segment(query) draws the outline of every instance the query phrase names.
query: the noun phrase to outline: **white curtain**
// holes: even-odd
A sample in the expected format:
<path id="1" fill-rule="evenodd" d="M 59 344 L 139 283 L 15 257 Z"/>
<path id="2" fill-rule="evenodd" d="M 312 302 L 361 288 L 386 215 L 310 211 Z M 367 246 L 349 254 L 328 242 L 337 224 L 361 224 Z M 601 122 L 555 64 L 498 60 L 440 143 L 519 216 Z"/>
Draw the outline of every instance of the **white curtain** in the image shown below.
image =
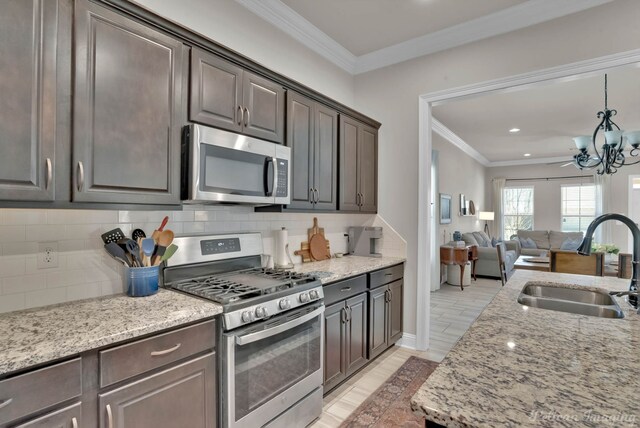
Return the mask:
<path id="1" fill-rule="evenodd" d="M 596 217 L 606 213 L 609 213 L 611 208 L 610 175 L 605 174 L 601 175 L 595 174 L 594 176 L 596 211 Z M 595 242 L 603 244 L 612 244 L 612 222 L 604 222 L 597 227 L 595 234 Z"/>
<path id="2" fill-rule="evenodd" d="M 493 237 L 501 237 L 506 241 L 510 238 L 506 236 L 502 236 L 503 230 L 503 191 L 505 187 L 506 183 L 506 178 L 493 178 L 493 193 L 492 197 L 494 217 L 493 226 Z"/>

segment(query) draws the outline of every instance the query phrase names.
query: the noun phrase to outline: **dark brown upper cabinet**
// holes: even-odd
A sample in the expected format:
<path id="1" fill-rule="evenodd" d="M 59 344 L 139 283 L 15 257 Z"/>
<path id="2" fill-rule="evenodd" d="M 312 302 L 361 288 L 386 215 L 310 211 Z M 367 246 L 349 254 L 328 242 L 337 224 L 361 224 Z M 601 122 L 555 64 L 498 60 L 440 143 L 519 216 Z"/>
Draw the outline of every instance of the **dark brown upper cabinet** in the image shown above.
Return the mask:
<path id="1" fill-rule="evenodd" d="M 245 70 L 217 56 L 193 47 L 191 54 L 191 71 L 189 115 L 190 120 L 208 125 L 242 133 L 278 143 L 284 143 L 285 90 L 281 85 Z"/>
<path id="2" fill-rule="evenodd" d="M 289 90 L 287 97 L 287 146 L 291 147 L 292 153 L 291 203 L 287 209 L 318 210 L 335 211 L 337 207 L 337 155 L 338 149 L 337 140 L 338 116 L 337 112 L 315 101 Z"/>
<path id="3" fill-rule="evenodd" d="M 378 134 L 376 129 L 352 118 L 340 115 L 340 167 L 339 171 L 340 193 L 339 210 L 344 211 L 355 211 L 373 213 L 377 213 L 377 154 Z"/>
<path id="4" fill-rule="evenodd" d="M 156 30 L 85 0 L 75 2 L 75 78 L 73 134 L 73 201 L 92 202 L 155 204 L 180 204 L 180 152 L 183 54 L 185 50 L 182 43 Z"/>
<path id="5" fill-rule="evenodd" d="M 55 196 L 54 188 L 56 153 L 57 90 L 60 83 L 56 74 L 58 21 L 58 1 L 7 0 L 2 3 L 0 18 L 0 144 L 2 150 L 0 158 L 0 199 L 15 201 L 53 201 Z"/>

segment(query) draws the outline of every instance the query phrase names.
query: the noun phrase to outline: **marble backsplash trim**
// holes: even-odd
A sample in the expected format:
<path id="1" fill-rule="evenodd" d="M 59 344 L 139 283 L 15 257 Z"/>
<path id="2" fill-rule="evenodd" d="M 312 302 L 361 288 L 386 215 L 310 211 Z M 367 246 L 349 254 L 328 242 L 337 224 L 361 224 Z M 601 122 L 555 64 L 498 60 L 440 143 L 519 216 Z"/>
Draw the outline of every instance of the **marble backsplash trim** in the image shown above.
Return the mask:
<path id="1" fill-rule="evenodd" d="M 300 261 L 293 253 L 307 237 L 307 229 L 311 227 L 313 215 L 317 216 L 331 244 L 332 252 L 347 252 L 347 241 L 344 236 L 349 226 L 375 225 L 385 228 L 379 250 L 387 257 L 406 257 L 406 242 L 379 216 L 367 214 L 255 213 L 251 207 L 235 206 L 186 206 L 183 211 L 48 210 L 44 209 L 0 209 L 0 313 L 10 311 L 114 294 L 122 292 L 122 267 L 104 252 L 99 235 L 118 226 L 128 235 L 134 228 L 141 228 L 149 233 L 157 227 L 166 214 L 170 219 L 168 226 L 177 234 L 242 232 L 257 231 L 263 234 L 265 254 L 274 254 L 272 232 L 286 226 L 289 231 L 289 244 L 294 262 Z M 55 241 L 58 245 L 58 267 L 38 270 L 37 261 L 38 243 Z"/>

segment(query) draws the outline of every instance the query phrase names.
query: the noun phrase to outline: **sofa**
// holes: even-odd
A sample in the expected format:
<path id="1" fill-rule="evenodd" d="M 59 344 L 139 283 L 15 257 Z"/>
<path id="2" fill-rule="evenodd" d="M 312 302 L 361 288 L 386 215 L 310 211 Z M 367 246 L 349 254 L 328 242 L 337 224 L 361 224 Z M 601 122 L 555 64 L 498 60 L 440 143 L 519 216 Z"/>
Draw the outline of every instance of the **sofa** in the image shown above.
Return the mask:
<path id="1" fill-rule="evenodd" d="M 518 230 L 515 241 L 518 247 L 517 251 L 519 255 L 534 256 L 540 256 L 542 252 L 548 252 L 551 250 L 577 250 L 577 244 L 569 248 L 561 248 L 567 239 L 571 240 L 574 244 L 582 241 L 583 237 L 583 232 L 565 232 L 541 230 Z M 531 239 L 535 244 L 535 248 L 524 248 L 521 241 Z"/>
<path id="2" fill-rule="evenodd" d="M 476 262 L 476 274 L 479 276 L 484 276 L 500 278 L 501 274 L 498 258 L 497 249 L 492 245 L 492 241 L 484 231 L 463 233 L 462 238 L 467 245 L 478 245 L 478 259 Z M 515 262 L 519 255 L 518 251 L 519 247 L 519 242 L 513 241 L 504 241 L 505 245 L 507 249 L 505 257 L 506 261 L 506 270 L 508 275 L 513 270 Z"/>

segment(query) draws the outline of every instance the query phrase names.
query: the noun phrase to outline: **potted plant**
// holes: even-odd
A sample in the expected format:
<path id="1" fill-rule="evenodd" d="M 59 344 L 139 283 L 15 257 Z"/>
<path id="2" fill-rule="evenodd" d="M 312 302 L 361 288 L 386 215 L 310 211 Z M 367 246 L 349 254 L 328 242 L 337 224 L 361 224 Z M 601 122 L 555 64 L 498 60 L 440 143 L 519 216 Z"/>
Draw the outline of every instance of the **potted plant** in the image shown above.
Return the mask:
<path id="1" fill-rule="evenodd" d="M 605 253 L 605 259 L 608 264 L 614 261 L 620 250 L 616 245 L 612 244 L 603 244 L 593 243 L 592 246 L 592 252 L 601 252 Z"/>

